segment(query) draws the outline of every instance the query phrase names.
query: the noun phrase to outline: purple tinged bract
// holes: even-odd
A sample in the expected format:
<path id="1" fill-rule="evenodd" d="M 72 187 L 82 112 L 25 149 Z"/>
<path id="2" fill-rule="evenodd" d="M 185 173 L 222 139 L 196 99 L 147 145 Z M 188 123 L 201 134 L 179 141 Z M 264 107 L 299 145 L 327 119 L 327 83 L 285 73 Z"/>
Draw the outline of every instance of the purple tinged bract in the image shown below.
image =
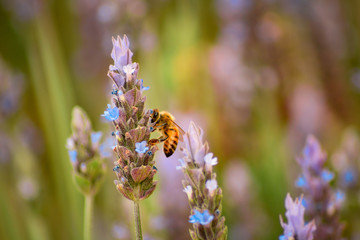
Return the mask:
<path id="1" fill-rule="evenodd" d="M 111 53 L 111 57 L 114 61 L 114 65 L 110 65 L 109 70 L 112 71 L 122 71 L 124 66 L 128 65 L 131 61 L 133 54 L 129 47 L 130 43 L 126 35 L 124 35 L 124 36 L 121 40 L 120 36 L 117 36 L 117 38 L 112 38 L 113 48 Z"/>
<path id="2" fill-rule="evenodd" d="M 279 237 L 279 240 L 291 240 L 295 239 L 302 240 L 313 240 L 313 234 L 316 229 L 314 220 L 310 221 L 309 223 L 305 224 L 304 219 L 305 208 L 302 204 L 302 196 L 300 200 L 296 198 L 294 202 L 290 195 L 291 194 L 287 194 L 285 202 L 286 212 L 285 214 L 288 221 L 289 222 L 285 224 L 281 216 L 280 217 L 281 226 L 282 226 L 284 230 L 284 234 Z"/>

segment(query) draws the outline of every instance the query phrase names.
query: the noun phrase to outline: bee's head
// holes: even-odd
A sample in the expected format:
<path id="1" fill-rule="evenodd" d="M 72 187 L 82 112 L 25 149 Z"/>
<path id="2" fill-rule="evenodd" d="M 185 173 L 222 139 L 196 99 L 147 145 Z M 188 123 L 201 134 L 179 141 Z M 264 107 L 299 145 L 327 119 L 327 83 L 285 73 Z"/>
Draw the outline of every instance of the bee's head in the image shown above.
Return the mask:
<path id="1" fill-rule="evenodd" d="M 159 110 L 157 109 L 152 109 L 154 110 L 150 110 L 151 116 L 150 114 L 151 119 L 151 123 L 157 122 L 158 121 L 160 117 Z"/>

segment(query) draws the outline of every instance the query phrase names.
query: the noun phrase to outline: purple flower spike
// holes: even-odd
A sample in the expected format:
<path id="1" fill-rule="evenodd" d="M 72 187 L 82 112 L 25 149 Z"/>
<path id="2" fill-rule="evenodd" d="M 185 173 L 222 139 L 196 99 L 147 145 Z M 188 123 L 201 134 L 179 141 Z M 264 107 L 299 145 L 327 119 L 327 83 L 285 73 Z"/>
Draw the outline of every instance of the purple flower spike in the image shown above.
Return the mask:
<path id="1" fill-rule="evenodd" d="M 305 208 L 302 204 L 302 197 L 293 201 L 289 193 L 287 196 L 285 202 L 286 212 L 285 214 L 288 221 L 287 225 L 283 220 L 281 216 L 280 217 L 281 226 L 282 226 L 284 230 L 284 234 L 279 237 L 279 240 L 291 240 L 295 239 L 302 240 L 313 240 L 313 233 L 316 229 L 315 222 L 313 220 L 306 224 L 304 222 L 304 218 Z"/>
<path id="2" fill-rule="evenodd" d="M 194 210 L 194 214 L 190 216 L 189 221 L 189 222 L 194 224 L 195 223 L 200 223 L 202 225 L 207 225 L 213 220 L 214 216 L 209 214 L 209 212 L 208 210 L 204 210 L 203 213 L 198 212 L 200 211 Z"/>
<path id="3" fill-rule="evenodd" d="M 324 164 L 326 160 L 326 153 L 321 148 L 320 144 L 313 136 L 309 136 L 306 141 L 306 145 L 303 151 L 303 157 L 298 159 L 298 162 L 302 169 L 302 173 L 296 182 L 296 186 L 303 190 L 307 203 L 302 205 L 306 207 L 306 213 L 309 218 L 313 219 L 316 224 L 316 230 L 314 233 L 314 238 L 318 240 L 337 239 L 341 239 L 343 227 L 339 220 L 339 209 L 340 211 L 342 200 L 338 201 L 335 193 L 330 184 L 330 183 L 335 177 L 334 173 L 324 168 Z M 294 224 L 294 221 L 289 219 L 289 223 Z M 286 234 L 284 234 L 286 240 L 288 239 Z M 339 200 L 342 197 L 340 193 Z M 298 237 L 297 239 L 302 239 Z"/>
<path id="4" fill-rule="evenodd" d="M 107 120 L 112 121 L 114 121 L 118 119 L 119 115 L 119 109 L 117 107 L 111 108 L 110 104 L 108 104 L 108 107 L 106 111 L 103 112 L 105 113 L 100 116 L 104 116 Z"/>

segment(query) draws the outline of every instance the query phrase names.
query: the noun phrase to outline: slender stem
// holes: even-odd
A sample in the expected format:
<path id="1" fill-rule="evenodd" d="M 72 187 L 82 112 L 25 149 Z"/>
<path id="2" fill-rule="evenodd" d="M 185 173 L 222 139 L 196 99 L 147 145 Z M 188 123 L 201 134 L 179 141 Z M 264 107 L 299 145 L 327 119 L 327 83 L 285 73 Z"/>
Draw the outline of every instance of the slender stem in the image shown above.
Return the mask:
<path id="1" fill-rule="evenodd" d="M 93 195 L 87 195 L 85 196 L 84 213 L 84 240 L 91 240 L 92 221 L 93 209 Z"/>
<path id="2" fill-rule="evenodd" d="M 141 240 L 143 239 L 142 234 L 141 223 L 140 212 L 140 208 L 139 201 L 134 201 L 134 212 L 135 224 L 136 238 L 137 240 Z"/>

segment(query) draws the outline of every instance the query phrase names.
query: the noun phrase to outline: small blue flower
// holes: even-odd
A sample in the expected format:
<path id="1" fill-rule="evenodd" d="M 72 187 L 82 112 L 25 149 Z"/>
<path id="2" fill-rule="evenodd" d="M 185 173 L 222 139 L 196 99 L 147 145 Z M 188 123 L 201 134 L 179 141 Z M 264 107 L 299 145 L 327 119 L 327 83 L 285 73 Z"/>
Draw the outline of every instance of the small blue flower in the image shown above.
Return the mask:
<path id="1" fill-rule="evenodd" d="M 308 204 L 306 200 L 303 198 L 302 197 L 301 203 L 304 208 L 307 208 Z"/>
<path id="2" fill-rule="evenodd" d="M 321 178 L 326 182 L 330 182 L 334 177 L 334 173 L 331 172 L 327 170 L 323 170 L 321 173 Z"/>
<path id="3" fill-rule="evenodd" d="M 203 213 L 198 212 L 200 211 L 194 210 L 194 214 L 189 217 L 189 222 L 194 224 L 196 223 L 200 223 L 202 225 L 206 225 L 210 223 L 213 220 L 214 216 L 209 214 L 209 212 L 208 210 L 204 210 Z"/>
<path id="4" fill-rule="evenodd" d="M 335 196 L 335 198 L 336 202 L 340 203 L 344 201 L 345 200 L 345 196 L 344 192 L 343 192 L 339 190 L 337 190 Z"/>
<path id="5" fill-rule="evenodd" d="M 149 147 L 145 146 L 147 145 L 147 142 L 145 141 L 141 141 L 143 142 L 139 142 L 135 144 L 136 149 L 135 150 L 136 152 L 144 154 L 142 153 L 145 153 L 148 149 L 149 151 Z"/>
<path id="6" fill-rule="evenodd" d="M 353 171 L 352 170 L 348 170 L 344 173 L 344 177 L 343 175 L 346 184 L 350 185 L 351 184 L 355 182 L 355 175 Z"/>
<path id="7" fill-rule="evenodd" d="M 113 169 L 113 171 L 118 172 L 118 171 L 120 168 L 119 164 L 118 166 L 117 164 Z"/>
<path id="8" fill-rule="evenodd" d="M 118 94 L 118 90 L 117 89 L 113 89 L 111 93 L 113 95 L 117 95 Z"/>
<path id="9" fill-rule="evenodd" d="M 141 83 L 140 88 L 141 91 L 148 90 L 151 88 L 149 87 L 143 87 L 143 79 L 141 79 Z"/>
<path id="10" fill-rule="evenodd" d="M 69 150 L 68 152 L 69 154 L 70 160 L 74 165 L 77 161 L 77 151 L 75 150 Z"/>
<path id="11" fill-rule="evenodd" d="M 307 185 L 306 178 L 305 180 L 304 176 L 300 176 L 297 180 L 295 184 L 297 187 L 301 188 L 306 186 Z"/>
<path id="12" fill-rule="evenodd" d="M 279 240 L 286 240 L 286 237 L 284 235 L 280 235 L 282 236 L 279 236 Z"/>
<path id="13" fill-rule="evenodd" d="M 105 110 L 103 115 L 100 116 L 104 116 L 107 120 L 112 121 L 114 121 L 118 119 L 119 115 L 119 109 L 117 107 L 111 108 L 110 104 L 108 104 L 108 107 L 106 111 Z"/>
<path id="14" fill-rule="evenodd" d="M 100 140 L 102 135 L 102 132 L 95 132 L 91 133 L 91 140 L 93 144 L 97 144 Z"/>

